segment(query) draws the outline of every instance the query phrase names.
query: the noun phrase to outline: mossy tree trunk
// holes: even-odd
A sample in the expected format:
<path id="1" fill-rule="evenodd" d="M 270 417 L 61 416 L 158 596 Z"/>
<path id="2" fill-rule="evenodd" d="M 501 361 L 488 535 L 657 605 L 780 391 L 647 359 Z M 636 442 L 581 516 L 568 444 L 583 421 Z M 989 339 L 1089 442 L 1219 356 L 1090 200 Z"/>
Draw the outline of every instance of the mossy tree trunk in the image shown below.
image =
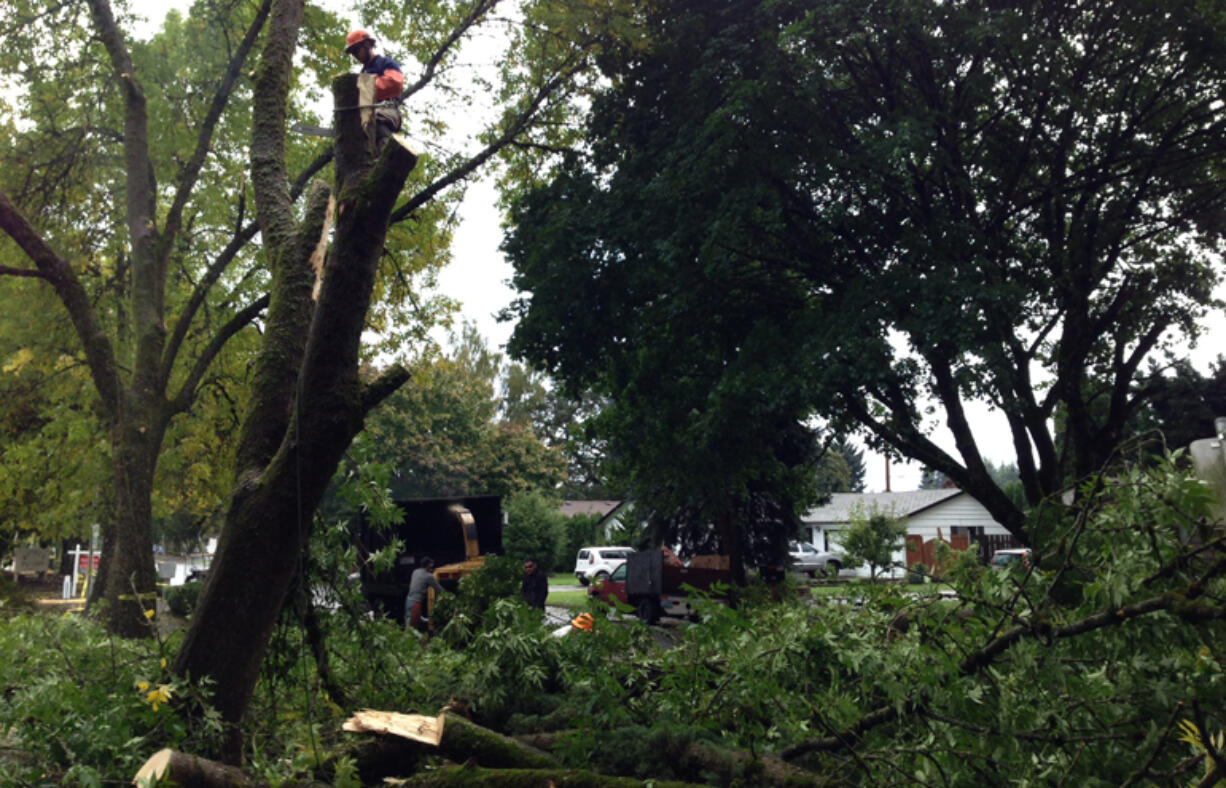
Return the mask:
<path id="1" fill-rule="evenodd" d="M 186 374 L 173 374 L 182 360 L 184 344 L 208 292 L 250 237 L 237 232 L 233 247 L 210 265 L 175 318 L 174 331 L 167 332 L 166 288 L 169 268 L 183 234 L 184 221 L 221 117 L 269 12 L 272 0 L 263 0 L 223 73 L 217 75 L 215 94 L 198 127 L 194 150 L 180 163 L 176 177 L 158 182 L 150 149 L 148 101 L 109 0 L 87 0 L 93 29 L 107 56 L 123 105 L 122 125 L 124 220 L 129 249 L 123 323 L 112 336 L 71 260 L 62 255 L 18 207 L 0 191 L 0 227 L 24 253 L 34 268 L 0 267 L 0 274 L 41 279 L 52 287 L 73 324 L 111 437 L 114 515 L 105 521 L 98 582 L 90 592 L 91 609 L 98 600 L 110 630 L 132 638 L 149 632 L 144 614 L 156 589 L 152 534 L 152 486 L 166 429 L 173 417 L 191 408 L 209 365 L 228 341 L 264 309 L 260 298 L 220 326 L 192 361 Z M 171 194 L 170 205 L 158 205 L 161 193 Z"/>
<path id="2" fill-rule="evenodd" d="M 291 209 L 284 151 L 289 76 L 304 0 L 275 0 L 263 59 L 256 77 L 251 167 L 260 224 L 274 279 L 266 331 L 238 453 L 236 480 L 214 563 L 174 668 L 181 675 L 214 680 L 214 702 L 230 730 L 222 758 L 236 764 L 242 755 L 238 727 L 253 691 L 271 633 L 296 573 L 315 510 L 327 484 L 364 419 L 366 411 L 407 379 L 406 371 L 397 367 L 367 385 L 358 374 L 360 340 L 391 212 L 417 157 L 397 140 L 388 144 L 376 162 L 357 112 L 337 112 L 335 231 L 324 268 L 317 304 L 310 297 L 315 278 L 310 261 L 325 238 L 330 211 L 328 189 L 320 183 L 313 188 L 305 218 L 298 224 Z M 356 75 L 344 75 L 333 81 L 334 105 L 348 108 L 359 104 Z"/>

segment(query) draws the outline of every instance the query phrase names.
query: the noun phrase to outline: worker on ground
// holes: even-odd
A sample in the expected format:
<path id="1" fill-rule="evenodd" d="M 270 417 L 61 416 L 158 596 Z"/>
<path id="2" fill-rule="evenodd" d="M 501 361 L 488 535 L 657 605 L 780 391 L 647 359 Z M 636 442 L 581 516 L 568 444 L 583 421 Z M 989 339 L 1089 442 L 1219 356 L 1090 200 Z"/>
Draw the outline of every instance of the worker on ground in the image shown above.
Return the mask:
<path id="1" fill-rule="evenodd" d="M 408 628 L 420 631 L 426 631 L 429 623 L 423 617 L 426 607 L 429 590 L 434 588 L 436 595 L 444 590 L 433 575 L 434 563 L 433 559 L 429 557 L 423 557 L 420 562 L 418 568 L 414 570 L 410 578 L 410 586 L 405 602 L 405 611 Z"/>
<path id="2" fill-rule="evenodd" d="M 539 570 L 537 560 L 529 558 L 523 562 L 524 574 L 521 586 L 521 594 L 524 600 L 530 608 L 544 610 L 548 591 L 548 582 L 543 572 Z"/>
<path id="3" fill-rule="evenodd" d="M 388 137 L 400 129 L 401 123 L 398 100 L 404 85 L 404 79 L 401 67 L 396 61 L 384 55 L 374 55 L 375 40 L 366 30 L 355 30 L 346 37 L 346 52 L 363 65 L 361 73 L 375 76 L 375 101 L 380 103 L 374 110 L 376 150 L 381 150 Z"/>

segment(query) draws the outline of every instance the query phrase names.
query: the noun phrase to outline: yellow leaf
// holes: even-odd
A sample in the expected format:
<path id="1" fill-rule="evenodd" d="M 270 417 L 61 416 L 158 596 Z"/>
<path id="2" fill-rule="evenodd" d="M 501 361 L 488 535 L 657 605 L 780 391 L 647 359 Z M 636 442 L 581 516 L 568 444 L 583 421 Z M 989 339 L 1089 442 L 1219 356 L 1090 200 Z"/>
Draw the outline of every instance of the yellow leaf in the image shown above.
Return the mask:
<path id="1" fill-rule="evenodd" d="M 2 368 L 4 373 L 14 373 L 19 374 L 23 368 L 29 364 L 34 358 L 33 352 L 27 348 L 22 348 L 17 351 L 6 365 Z"/>

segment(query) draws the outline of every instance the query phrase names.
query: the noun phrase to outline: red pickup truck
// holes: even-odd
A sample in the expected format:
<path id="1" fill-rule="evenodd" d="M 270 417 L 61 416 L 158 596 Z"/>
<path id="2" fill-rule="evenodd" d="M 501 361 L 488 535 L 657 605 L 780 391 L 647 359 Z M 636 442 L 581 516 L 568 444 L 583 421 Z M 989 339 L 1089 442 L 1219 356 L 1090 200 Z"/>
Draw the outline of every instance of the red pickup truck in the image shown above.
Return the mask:
<path id="1" fill-rule="evenodd" d="M 609 603 L 615 600 L 634 607 L 639 618 L 650 625 L 656 623 L 661 615 L 691 617 L 695 612 L 684 586 L 688 586 L 722 596 L 718 584 L 728 585 L 730 574 L 726 568 L 685 566 L 673 561 L 665 561 L 661 551 L 649 550 L 631 555 L 626 562 L 616 567 L 607 579 L 593 581 L 588 594 Z"/>

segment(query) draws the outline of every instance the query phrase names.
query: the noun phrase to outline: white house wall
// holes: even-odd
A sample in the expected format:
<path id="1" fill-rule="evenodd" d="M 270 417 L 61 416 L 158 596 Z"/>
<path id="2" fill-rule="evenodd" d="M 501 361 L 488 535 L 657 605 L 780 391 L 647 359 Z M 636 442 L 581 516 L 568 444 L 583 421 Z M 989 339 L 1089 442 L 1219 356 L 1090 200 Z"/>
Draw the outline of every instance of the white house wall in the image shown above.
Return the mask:
<path id="1" fill-rule="evenodd" d="M 940 538 L 948 540 L 954 527 L 982 527 L 985 535 L 1007 535 L 1008 531 L 994 520 L 983 506 L 969 495 L 961 494 L 931 506 L 907 517 L 907 534 L 920 536 L 925 542 Z M 809 523 L 810 542 L 820 549 L 839 552 L 841 548 L 838 537 L 839 531 L 846 527 L 848 523 Z M 841 575 L 846 576 L 869 577 L 867 566 L 854 570 L 842 570 Z M 905 550 L 898 550 L 893 560 L 905 566 L 906 562 Z M 900 577 L 905 570 L 898 569 L 884 576 Z"/>

